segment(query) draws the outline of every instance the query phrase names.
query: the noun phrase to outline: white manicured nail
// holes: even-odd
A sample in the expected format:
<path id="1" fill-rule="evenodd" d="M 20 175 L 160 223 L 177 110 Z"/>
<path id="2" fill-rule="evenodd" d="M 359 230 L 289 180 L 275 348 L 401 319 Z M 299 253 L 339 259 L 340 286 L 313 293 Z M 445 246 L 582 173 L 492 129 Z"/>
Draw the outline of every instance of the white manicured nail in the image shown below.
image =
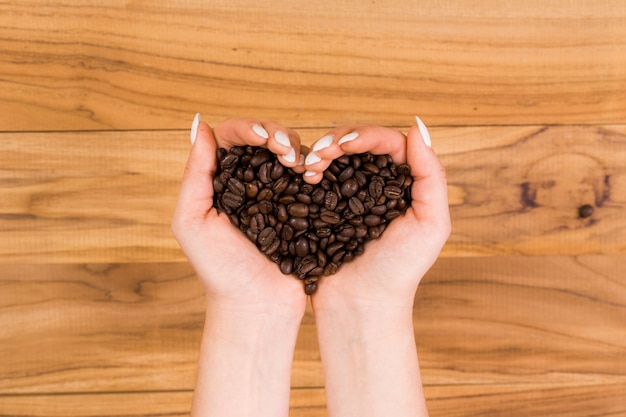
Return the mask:
<path id="1" fill-rule="evenodd" d="M 326 135 L 318 140 L 313 146 L 312 150 L 314 151 L 318 151 L 324 149 L 328 147 L 332 144 L 334 140 L 334 136 L 332 135 Z"/>
<path id="2" fill-rule="evenodd" d="M 274 140 L 275 138 L 276 142 L 284 146 L 290 147 L 291 145 L 289 138 L 285 133 L 281 131 L 277 131 L 274 135 Z"/>
<path id="3" fill-rule="evenodd" d="M 304 165 L 305 161 L 305 156 L 302 154 L 300 154 L 298 162 L 299 167 L 300 166 Z"/>
<path id="4" fill-rule="evenodd" d="M 417 116 L 415 116 L 416 121 L 421 135 L 427 147 L 431 148 L 431 140 L 430 135 L 427 128 L 420 118 Z"/>
<path id="5" fill-rule="evenodd" d="M 316 172 L 312 171 L 305 171 L 303 175 L 306 177 L 310 177 L 316 175 Z"/>
<path id="6" fill-rule="evenodd" d="M 253 129 L 254 133 L 261 137 L 265 139 L 269 139 L 269 135 L 267 131 L 261 126 L 257 124 L 255 124 L 252 127 L 252 131 Z"/>
<path id="7" fill-rule="evenodd" d="M 289 152 L 287 154 L 283 155 L 283 159 L 287 162 L 291 163 L 295 162 L 296 158 L 295 149 L 291 148 Z"/>
<path id="8" fill-rule="evenodd" d="M 200 120 L 200 115 L 201 114 L 197 113 L 194 118 L 192 123 L 190 137 L 190 138 L 192 146 L 195 142 L 197 135 L 197 131 Z"/>
<path id="9" fill-rule="evenodd" d="M 314 152 L 310 152 L 306 157 L 305 162 L 305 164 L 310 165 L 321 161 L 321 158 L 316 154 Z"/>
<path id="10" fill-rule="evenodd" d="M 353 132 L 343 136 L 340 140 L 339 138 L 338 144 L 340 145 L 347 142 L 351 141 L 355 139 L 359 136 L 359 133 L 357 132 Z"/>

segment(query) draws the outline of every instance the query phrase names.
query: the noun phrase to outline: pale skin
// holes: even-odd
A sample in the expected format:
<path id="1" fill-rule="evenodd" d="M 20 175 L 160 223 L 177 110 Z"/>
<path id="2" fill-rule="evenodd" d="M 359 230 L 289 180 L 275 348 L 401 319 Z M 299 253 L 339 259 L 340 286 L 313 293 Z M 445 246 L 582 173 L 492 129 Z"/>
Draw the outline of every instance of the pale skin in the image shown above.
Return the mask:
<path id="1" fill-rule="evenodd" d="M 323 278 L 312 299 L 326 384 L 328 416 L 427 416 L 413 331 L 412 314 L 415 293 L 421 279 L 437 258 L 450 232 L 445 172 L 434 152 L 425 143 L 417 126 L 412 127 L 406 136 L 398 130 L 372 126 L 346 126 L 333 129 L 328 137 L 313 144 L 317 157 L 304 158 L 312 153 L 300 145 L 300 138 L 295 132 L 275 122 L 250 119 L 230 119 L 212 128 L 200 122 L 188 161 L 172 226 L 175 236 L 198 275 L 206 293 L 207 309 L 192 411 L 192 416 L 287 416 L 289 410 L 290 374 L 297 333 L 308 301 L 300 280 L 285 275 L 213 206 L 212 174 L 216 171 L 216 148 L 247 144 L 266 147 L 279 156 L 281 163 L 305 175 L 305 181 L 315 183 L 321 181 L 321 172 L 336 158 L 346 153 L 390 154 L 396 163 L 408 162 L 411 167 L 413 202 L 405 215 L 394 220 L 379 239 L 368 244 L 363 255 L 344 265 L 332 276 Z M 341 141 L 346 135 L 353 140 Z"/>

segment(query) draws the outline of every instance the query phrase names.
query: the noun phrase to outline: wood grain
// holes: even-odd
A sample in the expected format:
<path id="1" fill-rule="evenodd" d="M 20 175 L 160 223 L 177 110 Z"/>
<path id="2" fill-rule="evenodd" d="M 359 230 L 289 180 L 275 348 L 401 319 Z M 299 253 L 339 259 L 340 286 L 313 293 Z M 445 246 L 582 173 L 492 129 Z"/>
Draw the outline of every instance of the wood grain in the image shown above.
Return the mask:
<path id="1" fill-rule="evenodd" d="M 572 257 L 533 257 L 443 258 L 431 270 L 420 287 L 414 310 L 415 329 L 425 385 L 433 388 L 475 385 L 478 392 L 482 386 L 524 386 L 527 391 L 543 386 L 557 389 L 626 384 L 626 283 L 621 269 L 626 260 L 623 255 Z M 191 269 L 187 263 L 151 264 L 89 265 L 4 265 L 0 283 L 0 396 L 81 393 L 85 394 L 192 390 L 204 312 L 203 296 Z M 292 388 L 318 388 L 324 386 L 314 321 L 310 309 L 303 320 L 296 348 L 292 378 Z"/>
<path id="2" fill-rule="evenodd" d="M 0 134 L 0 263 L 79 263 L 156 262 L 185 260 L 170 232 L 170 223 L 189 146 L 186 131 L 159 132 L 142 131 L 138 132 L 84 132 Z M 442 256 L 541 255 L 624 254 L 626 249 L 626 125 L 593 127 L 579 126 L 464 127 L 431 129 L 435 147 L 447 170 L 454 232 Z M 324 134 L 325 129 L 301 129 L 302 141 L 309 144 Z M 577 209 L 586 203 L 596 208 L 591 218 L 580 219 Z"/>
<path id="3" fill-rule="evenodd" d="M 626 385 L 614 384 L 601 384 L 576 387 L 541 385 L 498 385 L 426 387 L 430 417 L 471 417 L 475 416 L 500 417 L 519 417 L 531 415 L 563 417 L 618 417 L 626 414 L 626 401 L 623 395 Z M 103 415 L 103 409 L 110 417 L 153 417 L 164 416 L 179 417 L 188 416 L 191 402 L 191 391 L 175 392 L 113 394 L 77 394 L 57 396 L 34 395 L 30 396 L 5 396 L 0 403 L 0 417 L 97 417 Z M 292 389 L 290 405 L 290 417 L 327 417 L 324 390 L 319 388 Z"/>
<path id="4" fill-rule="evenodd" d="M 212 120 L 245 114 L 278 120 L 295 127 L 323 127 L 354 122 L 405 126 L 416 112 L 432 125 L 575 124 L 622 124 L 626 116 L 626 24 L 626 4 L 619 0 L 584 2 L 531 0 L 512 6 L 496 0 L 462 2 L 420 1 L 419 6 L 408 0 L 390 2 L 324 1 L 314 4 L 281 0 L 270 3 L 222 0 L 207 2 L 170 1 L 166 3 L 150 1 L 70 2 L 32 0 L 0 4 L 0 127 L 1 131 L 71 130 L 186 129 L 188 116 L 199 111 Z"/>

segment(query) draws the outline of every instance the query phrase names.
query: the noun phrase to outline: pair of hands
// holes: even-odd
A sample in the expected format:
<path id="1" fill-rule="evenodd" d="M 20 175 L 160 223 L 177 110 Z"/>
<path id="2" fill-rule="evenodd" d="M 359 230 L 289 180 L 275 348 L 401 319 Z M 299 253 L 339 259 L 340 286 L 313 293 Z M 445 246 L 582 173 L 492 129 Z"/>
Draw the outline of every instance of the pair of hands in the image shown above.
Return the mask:
<path id="1" fill-rule="evenodd" d="M 244 309 L 253 314 L 274 311 L 280 314 L 303 315 L 307 300 L 300 280 L 282 274 L 276 264 L 272 262 L 229 221 L 227 215 L 218 213 L 213 204 L 213 178 L 217 165 L 216 152 L 218 148 L 248 145 L 266 147 L 278 156 L 281 163 L 301 174 L 306 182 L 316 183 L 321 180 L 323 172 L 333 160 L 346 153 L 353 154 L 367 152 L 390 155 L 395 163 L 409 163 L 413 177 L 411 206 L 404 215 L 394 220 L 380 238 L 367 244 L 363 255 L 344 265 L 332 276 L 322 278 L 316 291 L 311 298 L 315 312 L 331 309 L 338 304 L 355 312 L 379 308 L 412 306 L 415 292 L 422 277 L 435 261 L 450 232 L 445 171 L 429 144 L 425 127 L 412 126 L 406 136 L 398 130 L 375 126 L 343 126 L 331 130 L 308 149 L 302 145 L 296 132 L 275 122 L 241 118 L 227 120 L 212 128 L 196 119 L 192 133 L 193 144 L 185 171 L 172 225 L 174 235 L 200 278 L 209 301 L 230 310 Z"/>

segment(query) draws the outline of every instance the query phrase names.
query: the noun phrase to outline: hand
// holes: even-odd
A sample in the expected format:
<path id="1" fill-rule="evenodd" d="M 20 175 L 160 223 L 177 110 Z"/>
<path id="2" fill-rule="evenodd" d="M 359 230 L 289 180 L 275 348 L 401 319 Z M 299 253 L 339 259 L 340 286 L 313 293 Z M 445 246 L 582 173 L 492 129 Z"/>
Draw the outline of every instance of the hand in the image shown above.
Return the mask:
<path id="1" fill-rule="evenodd" d="M 445 172 L 434 153 L 429 147 L 430 139 L 424 126 L 418 121 L 419 126 L 411 127 L 406 138 L 400 131 L 379 127 L 346 127 L 335 129 L 313 145 L 305 163 L 305 180 L 312 183 L 321 180 L 323 170 L 336 158 L 345 153 L 353 154 L 367 152 L 375 154 L 389 154 L 396 163 L 410 164 L 413 181 L 411 190 L 412 202 L 405 214 L 392 221 L 379 239 L 368 243 L 363 254 L 349 263 L 343 264 L 335 274 L 322 279 L 312 300 L 325 379 L 328 415 L 357 415 L 363 417 L 390 415 L 398 417 L 428 416 L 422 385 L 415 342 L 412 318 L 414 294 L 421 279 L 436 259 L 450 232 Z"/>
<path id="2" fill-rule="evenodd" d="M 406 136 L 397 130 L 381 127 L 362 127 L 342 127 L 333 130 L 313 145 L 305 161 L 305 180 L 312 183 L 320 181 L 323 173 L 333 160 L 346 153 L 353 154 L 368 152 L 375 154 L 389 154 L 396 164 L 406 163 L 410 164 L 413 180 L 411 192 L 412 202 L 405 214 L 391 222 L 381 237 L 366 244 L 364 254 L 350 262 L 342 265 L 334 275 L 323 278 L 312 299 L 314 310 L 330 307 L 339 298 L 366 309 L 379 305 L 384 308 L 393 305 L 412 306 L 415 292 L 421 279 L 437 258 L 450 232 L 450 226 L 445 171 L 435 154 L 425 142 L 418 126 L 413 126 Z M 424 136 L 428 135 L 424 126 Z"/>
<path id="3" fill-rule="evenodd" d="M 243 309 L 266 313 L 282 308 L 303 316 L 306 303 L 306 298 L 300 281 L 282 274 L 276 264 L 272 263 L 253 243 L 231 224 L 226 214 L 218 212 L 213 205 L 213 177 L 217 168 L 216 152 L 219 147 L 229 149 L 233 146 L 249 145 L 266 147 L 277 155 L 283 165 L 302 171 L 300 152 L 300 138 L 295 132 L 274 122 L 249 119 L 231 119 L 219 124 L 212 130 L 207 124 L 200 122 L 192 131 L 195 141 L 192 147 L 184 175 L 178 202 L 172 222 L 172 229 L 177 240 L 197 273 L 212 304 L 225 306 L 239 312 Z"/>

